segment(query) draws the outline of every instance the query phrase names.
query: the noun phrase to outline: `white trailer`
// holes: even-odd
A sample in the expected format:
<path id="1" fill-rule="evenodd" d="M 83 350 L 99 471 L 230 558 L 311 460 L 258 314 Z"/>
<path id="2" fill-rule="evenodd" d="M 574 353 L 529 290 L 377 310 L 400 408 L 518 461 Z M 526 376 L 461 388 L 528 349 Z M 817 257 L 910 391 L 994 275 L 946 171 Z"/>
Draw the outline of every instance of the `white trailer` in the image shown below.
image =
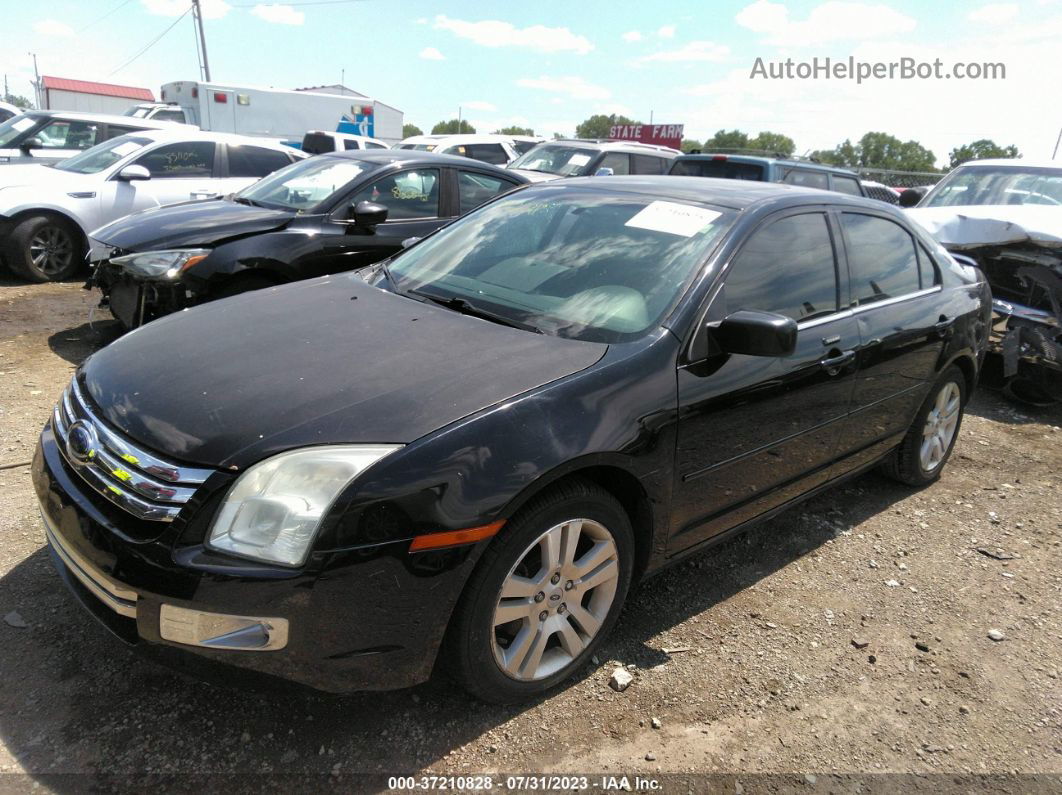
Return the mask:
<path id="1" fill-rule="evenodd" d="M 403 118 L 401 112 L 367 97 L 189 81 L 165 83 L 161 89 L 161 102 L 181 107 L 187 123 L 198 125 L 200 129 L 279 139 L 298 146 L 308 130 L 330 130 L 381 139 L 390 143 L 401 140 Z"/>

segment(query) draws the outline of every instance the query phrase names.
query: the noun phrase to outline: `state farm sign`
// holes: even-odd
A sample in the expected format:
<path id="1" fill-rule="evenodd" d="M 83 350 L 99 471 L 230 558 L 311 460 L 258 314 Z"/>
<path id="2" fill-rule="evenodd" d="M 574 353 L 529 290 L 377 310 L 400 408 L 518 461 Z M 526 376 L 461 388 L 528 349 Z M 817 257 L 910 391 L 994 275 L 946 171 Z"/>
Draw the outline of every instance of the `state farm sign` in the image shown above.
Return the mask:
<path id="1" fill-rule="evenodd" d="M 637 141 L 642 143 L 666 146 L 679 149 L 683 138 L 684 124 L 673 124 L 657 125 L 615 125 L 610 128 L 609 138 L 615 140 Z"/>

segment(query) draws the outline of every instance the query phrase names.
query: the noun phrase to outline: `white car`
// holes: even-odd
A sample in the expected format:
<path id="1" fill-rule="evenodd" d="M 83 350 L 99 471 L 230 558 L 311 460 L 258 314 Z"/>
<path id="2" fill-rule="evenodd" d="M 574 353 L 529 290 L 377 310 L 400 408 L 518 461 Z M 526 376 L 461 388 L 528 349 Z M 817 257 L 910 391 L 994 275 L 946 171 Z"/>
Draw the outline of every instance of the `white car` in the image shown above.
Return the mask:
<path id="1" fill-rule="evenodd" d="M 304 135 L 301 146 L 301 150 L 311 155 L 324 154 L 339 151 L 346 151 L 364 149 L 389 149 L 390 147 L 386 142 L 371 137 L 339 132 L 311 130 Z"/>
<path id="2" fill-rule="evenodd" d="M 23 111 L 16 106 L 6 102 L 0 101 L 0 122 L 4 122 L 13 117 L 21 114 Z"/>
<path id="3" fill-rule="evenodd" d="M 306 156 L 297 150 L 268 140 L 178 127 L 168 130 L 145 131 L 115 138 L 53 166 L 27 165 L 0 168 L 0 252 L 9 268 L 22 277 L 39 282 L 60 280 L 73 276 L 85 263 L 90 231 L 127 215 L 149 208 L 191 200 L 214 198 L 237 191 L 278 169 Z"/>
<path id="4" fill-rule="evenodd" d="M 398 149 L 409 149 L 467 157 L 498 166 L 503 167 L 516 158 L 520 153 L 514 144 L 514 139 L 510 136 L 486 134 L 456 134 L 454 135 L 423 135 L 408 137 L 391 148 Z"/>
<path id="5" fill-rule="evenodd" d="M 56 162 L 73 156 L 108 140 L 128 133 L 150 129 L 189 129 L 189 127 L 159 120 L 151 120 L 105 114 L 57 111 L 27 111 L 0 124 L 0 165 Z"/>

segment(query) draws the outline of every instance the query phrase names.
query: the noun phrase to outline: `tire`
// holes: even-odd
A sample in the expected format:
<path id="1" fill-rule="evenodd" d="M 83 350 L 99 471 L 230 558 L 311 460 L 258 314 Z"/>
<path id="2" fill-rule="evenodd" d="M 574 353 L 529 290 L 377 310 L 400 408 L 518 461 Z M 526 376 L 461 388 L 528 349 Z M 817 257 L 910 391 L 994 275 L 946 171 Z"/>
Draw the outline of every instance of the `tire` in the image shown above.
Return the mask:
<path id="1" fill-rule="evenodd" d="M 514 516 L 484 554 L 471 577 L 452 620 L 442 651 L 444 664 L 466 690 L 484 701 L 501 704 L 525 701 L 548 692 L 575 674 L 613 628 L 629 589 L 635 550 L 632 526 L 626 512 L 612 495 L 587 481 L 575 480 L 561 485 L 533 499 Z M 548 567 L 543 565 L 549 537 L 553 539 L 559 564 Z M 517 597 L 502 601 L 502 584 Z M 564 554 L 570 540 L 575 538 L 574 554 Z"/>
<path id="2" fill-rule="evenodd" d="M 901 443 L 881 465 L 884 473 L 896 480 L 911 486 L 925 486 L 937 480 L 951 455 L 960 429 L 968 392 L 965 376 L 957 366 L 951 366 L 944 371 L 934 385 Z"/>
<path id="3" fill-rule="evenodd" d="M 5 247 L 5 259 L 12 272 L 30 281 L 38 283 L 61 281 L 71 278 L 85 265 L 85 247 L 82 234 L 72 223 L 52 215 L 34 215 L 20 221 L 12 231 Z"/>

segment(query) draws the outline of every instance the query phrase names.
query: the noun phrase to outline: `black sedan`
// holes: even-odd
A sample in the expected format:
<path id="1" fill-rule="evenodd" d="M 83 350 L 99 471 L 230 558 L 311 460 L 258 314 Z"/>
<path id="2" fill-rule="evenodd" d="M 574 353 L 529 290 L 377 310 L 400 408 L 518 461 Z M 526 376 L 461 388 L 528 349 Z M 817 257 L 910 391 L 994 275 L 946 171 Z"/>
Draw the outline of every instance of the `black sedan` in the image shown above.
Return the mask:
<path id="1" fill-rule="evenodd" d="M 277 172 L 234 195 L 217 201 L 182 203 L 131 215 L 92 232 L 93 252 L 101 258 L 89 282 L 103 291 L 102 303 L 128 329 L 166 314 L 222 297 L 298 280 L 362 267 L 396 253 L 407 239 L 422 237 L 494 197 L 528 182 L 521 175 L 462 157 L 390 150 L 336 152 L 301 161 Z"/>
<path id="2" fill-rule="evenodd" d="M 679 177 L 616 177 L 545 183 L 501 197 L 385 261 L 358 271 L 239 296 L 155 321 L 91 356 L 80 368 L 41 435 L 32 470 L 53 560 L 69 587 L 112 631 L 158 656 L 209 661 L 336 691 L 407 686 L 426 679 L 439 660 L 474 694 L 494 702 L 527 699 L 560 684 L 581 668 L 615 623 L 632 582 L 877 464 L 903 483 L 920 486 L 939 478 L 953 447 L 984 353 L 991 297 L 980 271 L 958 263 L 898 211 L 874 200 L 771 184 Z"/>

